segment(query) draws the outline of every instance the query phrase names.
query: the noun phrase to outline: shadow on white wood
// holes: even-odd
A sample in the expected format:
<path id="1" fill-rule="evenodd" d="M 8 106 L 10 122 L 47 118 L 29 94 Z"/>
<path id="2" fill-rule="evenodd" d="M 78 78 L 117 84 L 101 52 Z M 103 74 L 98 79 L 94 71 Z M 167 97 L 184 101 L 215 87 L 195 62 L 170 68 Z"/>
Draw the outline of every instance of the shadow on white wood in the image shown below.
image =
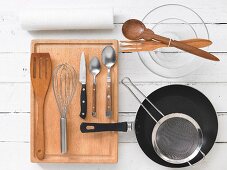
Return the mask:
<path id="1" fill-rule="evenodd" d="M 158 164 L 149 159 L 142 151 L 137 143 L 119 143 L 119 155 L 117 164 L 62 164 L 64 163 L 58 164 L 38 164 L 30 162 L 30 143 L 21 143 L 7 142 L 5 143 L 1 143 L 0 148 L 1 152 L 5 155 L 1 157 L 0 169 L 5 170 L 23 170 L 27 169 L 38 170 L 62 170 L 60 169 L 69 170 L 87 170 L 91 169 L 96 170 L 118 170 L 122 169 L 131 170 L 137 170 L 141 169 L 143 170 L 147 169 L 152 170 L 154 169 L 165 170 L 169 169 Z M 227 144 L 218 143 L 214 145 L 214 146 L 210 152 L 204 160 L 198 163 L 195 166 L 184 169 L 209 170 L 215 170 L 213 169 L 221 170 L 226 168 L 226 156 Z"/>

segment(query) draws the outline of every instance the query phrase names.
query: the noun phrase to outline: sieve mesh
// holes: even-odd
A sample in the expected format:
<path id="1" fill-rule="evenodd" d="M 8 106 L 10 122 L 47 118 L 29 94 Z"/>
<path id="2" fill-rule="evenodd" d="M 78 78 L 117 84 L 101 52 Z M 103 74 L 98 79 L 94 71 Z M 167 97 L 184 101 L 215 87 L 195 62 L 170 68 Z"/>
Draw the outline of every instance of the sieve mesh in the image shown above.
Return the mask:
<path id="1" fill-rule="evenodd" d="M 197 149 L 201 142 L 200 139 L 201 139 L 197 129 L 190 121 L 184 118 L 178 117 L 173 117 L 166 120 L 161 124 L 157 130 L 156 137 L 156 144 L 159 149 L 160 153 L 166 157 L 173 160 L 180 160 L 185 159 L 192 155 L 196 149 Z"/>

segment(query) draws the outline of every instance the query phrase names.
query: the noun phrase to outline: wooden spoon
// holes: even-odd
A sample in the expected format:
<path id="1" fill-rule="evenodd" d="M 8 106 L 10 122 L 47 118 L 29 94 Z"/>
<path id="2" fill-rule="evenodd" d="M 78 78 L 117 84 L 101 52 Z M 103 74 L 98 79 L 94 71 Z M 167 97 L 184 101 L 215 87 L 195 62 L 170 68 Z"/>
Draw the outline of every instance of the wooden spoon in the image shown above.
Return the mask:
<path id="1" fill-rule="evenodd" d="M 135 19 L 130 19 L 124 23 L 122 29 L 123 35 L 127 38 L 131 40 L 137 40 L 141 39 L 148 40 L 156 40 L 161 42 L 169 46 L 171 45 L 172 46 L 182 50 L 201 57 L 207 59 L 215 61 L 219 61 L 219 59 L 213 55 L 203 50 L 197 48 L 178 41 L 174 40 L 158 35 L 157 35 L 151 30 L 146 28 L 144 24 L 140 21 Z"/>
<path id="2" fill-rule="evenodd" d="M 49 53 L 32 53 L 31 57 L 30 68 L 31 80 L 36 100 L 38 106 L 38 110 L 36 126 L 35 141 L 35 153 L 36 157 L 40 160 L 44 159 L 45 152 L 44 129 L 44 108 L 45 98 L 48 90 L 51 77 L 51 61 Z"/>

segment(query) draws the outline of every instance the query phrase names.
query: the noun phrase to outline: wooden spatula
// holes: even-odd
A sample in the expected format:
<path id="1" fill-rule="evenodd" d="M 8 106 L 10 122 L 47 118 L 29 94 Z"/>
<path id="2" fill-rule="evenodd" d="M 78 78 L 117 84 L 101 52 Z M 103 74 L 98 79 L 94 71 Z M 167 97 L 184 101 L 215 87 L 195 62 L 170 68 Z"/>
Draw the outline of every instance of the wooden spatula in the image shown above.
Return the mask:
<path id="1" fill-rule="evenodd" d="M 32 53 L 31 58 L 30 66 L 30 70 L 31 80 L 34 92 L 35 98 L 37 102 L 38 108 L 38 113 L 36 125 L 35 142 L 35 154 L 37 158 L 41 160 L 44 159 L 45 151 L 44 130 L 44 105 L 45 99 L 48 89 L 51 78 L 51 61 L 49 53 Z"/>

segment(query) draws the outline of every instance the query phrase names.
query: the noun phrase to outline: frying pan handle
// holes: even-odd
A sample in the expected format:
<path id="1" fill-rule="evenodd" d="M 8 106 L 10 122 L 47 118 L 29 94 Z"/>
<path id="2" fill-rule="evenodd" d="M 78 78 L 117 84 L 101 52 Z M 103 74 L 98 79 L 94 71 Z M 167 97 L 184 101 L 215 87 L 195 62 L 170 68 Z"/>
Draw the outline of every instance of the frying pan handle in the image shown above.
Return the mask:
<path id="1" fill-rule="evenodd" d="M 111 123 L 90 123 L 82 122 L 80 126 L 80 129 L 82 133 L 97 132 L 114 131 L 118 131 L 127 132 L 128 128 L 128 124 L 127 122 Z"/>

